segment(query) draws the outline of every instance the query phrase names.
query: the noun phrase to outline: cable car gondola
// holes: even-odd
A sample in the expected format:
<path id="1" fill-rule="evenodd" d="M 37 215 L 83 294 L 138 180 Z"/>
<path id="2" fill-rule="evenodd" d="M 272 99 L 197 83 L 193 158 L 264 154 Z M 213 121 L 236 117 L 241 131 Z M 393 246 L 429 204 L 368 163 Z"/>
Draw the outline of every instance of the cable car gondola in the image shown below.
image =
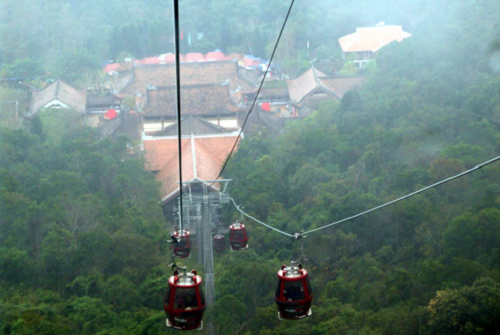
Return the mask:
<path id="1" fill-rule="evenodd" d="M 277 274 L 279 279 L 276 291 L 275 298 L 279 311 L 278 314 L 279 319 L 288 319 L 292 320 L 301 319 L 312 315 L 311 306 L 313 295 L 309 282 L 307 270 L 303 269 L 301 263 L 296 266 L 293 261 L 290 266 L 283 265 Z"/>
<path id="2" fill-rule="evenodd" d="M 186 258 L 190 257 L 190 254 L 191 244 L 189 236 L 190 234 L 188 230 L 181 230 L 177 229 L 173 234 L 173 236 L 177 242 L 173 244 L 173 252 L 176 257 L 182 258 Z"/>
<path id="3" fill-rule="evenodd" d="M 239 222 L 235 222 L 229 226 L 230 232 L 230 237 L 229 239 L 232 250 L 240 250 L 248 248 L 248 238 L 246 234 L 245 226 L 243 223 Z"/>
<path id="4" fill-rule="evenodd" d="M 225 238 L 224 235 L 220 234 L 216 234 L 213 238 L 213 247 L 216 252 L 224 252 L 226 248 Z"/>
<path id="5" fill-rule="evenodd" d="M 170 275 L 167 291 L 164 300 L 164 309 L 167 316 L 166 323 L 167 327 L 183 330 L 191 330 L 196 329 L 201 330 L 203 327 L 202 319 L 206 306 L 205 298 L 201 287 L 202 279 L 193 269 L 189 274 L 185 270 L 179 273 L 176 269 L 171 277 Z"/>

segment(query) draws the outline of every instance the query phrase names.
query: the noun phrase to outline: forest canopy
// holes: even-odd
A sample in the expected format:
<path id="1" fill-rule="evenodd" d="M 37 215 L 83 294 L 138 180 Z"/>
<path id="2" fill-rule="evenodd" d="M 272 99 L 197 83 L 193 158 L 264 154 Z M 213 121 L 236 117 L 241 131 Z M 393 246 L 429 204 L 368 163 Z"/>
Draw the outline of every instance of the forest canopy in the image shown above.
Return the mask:
<path id="1" fill-rule="evenodd" d="M 412 37 L 382 49 L 376 59 L 376 69 L 363 87 L 346 93 L 341 101 L 323 103 L 309 118 L 289 123 L 280 136 L 263 127 L 254 137 L 242 140 L 237 153 L 229 160 L 224 176 L 233 179 L 228 192 L 249 214 L 279 229 L 292 233 L 319 227 L 376 206 L 463 171 L 500 154 L 500 77 L 497 54 L 500 31 L 500 3 L 496 1 L 354 1 L 296 1 L 277 59 L 291 68 L 308 64 L 306 41 L 334 60 L 341 56 L 337 38 L 374 23 L 400 24 Z M 216 303 L 204 317 L 214 322 L 217 334 L 492 334 L 500 332 L 500 163 L 496 163 L 465 177 L 379 211 L 308 236 L 298 243 L 248 220 L 249 250 L 215 256 Z M 142 158 L 127 151 L 128 140 L 122 136 L 103 139 L 95 130 L 73 123 L 69 112 L 67 119 L 48 113 L 15 130 L 0 127 L 0 334 L 154 334 L 175 332 L 166 329 L 162 307 L 171 258 L 167 241 L 170 222 L 166 221 L 158 204 L 158 185 L 153 175 L 144 171 Z M 85 71 L 100 71 L 105 62 L 127 52 L 138 58 L 171 51 L 172 9 L 163 2 L 131 0 L 121 1 L 67 1 L 3 0 L 0 12 L 0 62 L 2 78 L 61 78 L 77 82 Z M 205 52 L 216 48 L 268 57 L 289 2 L 239 1 L 183 1 L 183 28 L 194 40 L 185 50 Z M 283 263 L 303 256 L 314 288 L 313 316 L 297 322 L 279 322 L 273 297 L 279 268 Z M 227 223 L 240 217 L 229 207 L 222 218 Z M 20 93 L 14 88 L 0 88 L 8 96 Z M 193 258 L 182 262 L 201 271 Z"/>

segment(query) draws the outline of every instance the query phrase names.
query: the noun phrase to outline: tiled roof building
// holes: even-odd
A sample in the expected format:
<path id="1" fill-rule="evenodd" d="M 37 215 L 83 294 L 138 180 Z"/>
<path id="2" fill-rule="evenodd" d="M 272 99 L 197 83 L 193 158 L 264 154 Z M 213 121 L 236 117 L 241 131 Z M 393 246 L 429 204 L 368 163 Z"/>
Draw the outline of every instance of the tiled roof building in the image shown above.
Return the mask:
<path id="1" fill-rule="evenodd" d="M 29 110 L 29 116 L 32 116 L 43 108 L 60 108 L 71 109 L 81 113 L 85 113 L 87 98 L 87 90 L 79 90 L 70 85 L 58 80 L 40 91 L 32 92 L 32 97 Z"/>
<path id="2" fill-rule="evenodd" d="M 230 90 L 234 91 L 239 87 L 243 87 L 246 83 L 238 78 L 238 74 L 237 61 L 220 61 L 218 62 L 185 62 L 180 64 L 181 72 L 181 85 L 190 85 L 221 84 L 225 82 L 229 83 Z M 170 86 L 175 86 L 175 64 L 161 64 L 157 65 L 134 66 L 134 81 L 124 90 L 145 95 L 148 87 Z"/>
<path id="3" fill-rule="evenodd" d="M 195 53 L 189 53 L 185 55 L 185 61 L 188 62 L 204 62 L 205 60 L 205 56 L 201 53 L 197 52 Z"/>
<path id="4" fill-rule="evenodd" d="M 238 114 L 244 103 L 244 95 L 257 90 L 256 86 L 249 82 L 240 75 L 236 60 L 201 60 L 202 54 L 191 53 L 186 55 L 180 65 L 181 81 L 181 106 L 183 115 L 194 115 L 201 116 L 219 126 L 234 129 L 238 127 Z M 143 65 L 135 63 L 130 77 L 119 78 L 113 86 L 115 94 L 120 98 L 135 97 L 135 110 L 142 118 L 142 129 L 146 134 L 151 135 L 169 126 L 175 118 L 176 112 L 176 95 L 175 91 L 176 77 L 176 70 L 175 63 L 170 63 L 173 54 L 168 54 L 158 57 L 164 64 L 149 64 Z M 213 52 L 206 55 L 215 59 L 220 59 L 224 55 L 220 52 Z"/>
<path id="5" fill-rule="evenodd" d="M 182 154 L 182 172 L 184 181 L 209 180 L 215 180 L 235 143 L 238 139 L 238 132 L 226 133 L 198 136 L 194 135 L 182 138 L 181 146 Z M 177 148 L 178 144 L 176 135 L 168 137 L 147 137 L 143 139 L 143 144 L 145 155 L 145 166 L 146 170 L 156 172 L 156 179 L 160 181 L 161 185 L 161 197 L 164 204 L 168 202 L 178 195 L 179 191 L 179 161 Z M 213 188 L 218 190 L 218 184 L 214 183 Z"/>
<path id="6" fill-rule="evenodd" d="M 286 81 L 287 82 L 290 98 L 295 105 L 302 107 L 306 106 L 315 107 L 322 101 L 326 99 L 333 99 L 340 100 L 347 91 L 357 86 L 359 86 L 365 81 L 365 77 L 329 77 L 313 67 L 296 79 Z"/>
<path id="7" fill-rule="evenodd" d="M 401 26 L 389 25 L 387 26 L 383 24 L 375 27 L 357 28 L 356 32 L 339 38 L 339 43 L 345 55 L 355 54 L 355 58 L 354 62 L 359 64 L 359 68 L 362 68 L 363 64 L 374 58 L 374 55 L 383 47 L 395 41 L 400 42 L 404 39 L 409 37 L 412 35 L 403 31 Z"/>
<path id="8" fill-rule="evenodd" d="M 209 135 L 210 134 L 229 133 L 230 131 L 222 127 L 216 125 L 201 118 L 197 116 L 192 115 L 189 115 L 181 117 L 181 130 L 183 134 Z M 161 130 L 152 134 L 152 136 L 177 136 L 178 132 L 177 123 L 173 123 Z"/>
<path id="9" fill-rule="evenodd" d="M 322 84 L 328 87 L 332 90 L 334 90 L 340 95 L 341 99 L 347 92 L 355 87 L 359 87 L 366 81 L 366 77 L 324 77 L 319 79 Z"/>
<path id="10" fill-rule="evenodd" d="M 229 84 L 185 85 L 181 87 L 181 105 L 182 115 L 186 116 L 189 115 L 201 117 L 213 123 L 218 126 L 234 129 L 238 127 L 238 115 L 239 108 L 231 102 L 230 97 Z M 169 127 L 177 119 L 176 86 L 170 86 L 168 87 L 159 87 L 148 89 L 146 98 L 141 113 L 143 117 L 143 126 L 144 132 L 149 135 L 161 134 L 165 128 Z"/>
<path id="11" fill-rule="evenodd" d="M 317 77 L 326 77 L 326 75 L 313 67 L 307 71 L 299 77 L 295 79 L 287 81 L 288 89 L 291 100 L 296 104 L 300 104 L 306 97 L 316 94 L 322 93 L 331 95 L 335 97 L 339 98 L 339 96 L 335 91 L 330 92 L 329 88 L 321 87 L 323 86 Z"/>
<path id="12" fill-rule="evenodd" d="M 339 42 L 342 49 L 345 53 L 356 52 L 363 52 L 367 51 L 375 53 L 383 47 L 394 41 L 401 42 L 402 40 L 411 36 L 411 34 L 403 31 L 401 26 L 389 25 L 381 25 L 383 26 L 361 28 L 357 28 L 356 32 L 339 38 Z"/>
<path id="13" fill-rule="evenodd" d="M 229 88 L 228 84 L 209 84 L 205 85 L 181 85 L 181 106 L 183 115 L 209 115 L 232 114 L 238 111 L 238 108 L 232 104 L 229 98 Z M 169 86 L 167 87 L 159 87 L 148 89 L 147 94 L 146 103 L 142 111 L 145 116 L 156 117 L 160 116 L 171 117 L 176 117 L 176 86 Z"/>

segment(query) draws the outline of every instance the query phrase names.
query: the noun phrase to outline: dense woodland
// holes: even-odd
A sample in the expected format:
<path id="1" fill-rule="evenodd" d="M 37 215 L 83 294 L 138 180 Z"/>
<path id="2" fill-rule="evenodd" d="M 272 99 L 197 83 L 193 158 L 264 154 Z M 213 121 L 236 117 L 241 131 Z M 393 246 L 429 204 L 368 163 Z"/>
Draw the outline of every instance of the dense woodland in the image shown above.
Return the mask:
<path id="1" fill-rule="evenodd" d="M 500 153 L 500 78 L 497 48 L 500 31 L 500 3 L 494 0 L 474 1 L 356 1 L 347 3 L 338 1 L 296 2 L 278 59 L 292 70 L 308 64 L 306 42 L 320 48 L 333 61 L 341 61 L 336 38 L 373 23 L 401 24 L 413 37 L 382 49 L 377 58 L 377 70 L 362 89 L 347 93 L 341 102 L 325 103 L 307 119 L 291 123 L 279 137 L 264 128 L 254 138 L 245 138 L 227 166 L 224 176 L 233 179 L 228 192 L 250 214 L 289 233 L 316 228 L 373 207 L 463 171 Z M 249 221 L 250 250 L 215 256 L 216 304 L 204 317 L 213 320 L 218 334 L 500 334 L 500 163 L 495 163 L 472 174 L 366 216 L 309 235 L 298 242 Z M 170 228 L 158 205 L 158 185 L 152 175 L 144 171 L 141 157 L 128 154 L 126 137 L 101 139 L 93 130 L 79 126 L 70 111 L 64 114 L 45 113 L 18 130 L 0 127 L 0 334 L 155 334 L 176 332 L 165 328 L 162 301 L 169 273 L 170 253 L 166 242 Z M 67 1 L 3 0 L 0 12 L 0 55 L 2 78 L 17 77 L 33 81 L 59 77 L 78 82 L 108 59 L 127 53 L 137 57 L 171 51 L 171 7 L 160 1 Z M 216 48 L 267 56 L 289 2 L 239 1 L 181 1 L 185 31 L 204 32 L 204 38 L 184 47 L 204 52 Z M 299 321 L 278 321 L 273 297 L 279 265 L 305 255 L 314 290 L 313 317 Z M 1 87 L 2 96 L 24 95 L 23 89 Z M 239 217 L 230 207 L 223 214 L 226 223 Z M 181 263 L 201 270 L 194 257 Z"/>

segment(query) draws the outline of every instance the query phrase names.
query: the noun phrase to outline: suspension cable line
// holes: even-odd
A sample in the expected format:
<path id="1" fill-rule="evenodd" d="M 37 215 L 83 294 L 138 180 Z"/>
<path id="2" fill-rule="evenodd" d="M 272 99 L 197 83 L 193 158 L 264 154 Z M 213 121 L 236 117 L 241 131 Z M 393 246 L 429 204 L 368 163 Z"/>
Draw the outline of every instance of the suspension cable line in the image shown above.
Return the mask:
<path id="1" fill-rule="evenodd" d="M 177 118 L 178 142 L 179 175 L 179 188 L 180 192 L 179 195 L 180 199 L 179 218 L 179 227 L 182 236 L 183 220 L 182 212 L 183 210 L 183 190 L 182 167 L 182 161 L 181 138 L 182 133 L 181 130 L 181 96 L 180 91 L 181 87 L 180 80 L 180 50 L 179 27 L 179 0 L 173 0 L 174 21 L 175 49 L 176 86 Z"/>
<path id="2" fill-rule="evenodd" d="M 264 74 L 255 96 L 255 97 L 243 123 L 236 140 L 218 175 L 213 183 L 208 186 L 211 186 L 221 177 L 224 170 L 225 170 L 226 166 L 230 159 L 238 143 L 244 128 L 255 105 L 266 78 L 281 38 L 285 27 L 294 4 L 294 0 L 292 0 L 289 7 L 288 11 L 286 15 L 281 29 L 274 47 L 271 56 Z"/>
<path id="3" fill-rule="evenodd" d="M 243 215 L 244 215 L 258 223 L 268 228 L 278 232 L 289 237 L 295 237 L 292 235 L 287 233 L 273 227 L 262 222 L 246 213 L 242 210 L 240 208 L 235 202 L 233 198 L 231 198 L 231 200 L 233 203 L 236 209 Z"/>
<path id="4" fill-rule="evenodd" d="M 231 199 L 237 210 L 244 215 L 252 219 L 258 223 L 266 227 L 274 230 L 279 232 L 284 235 L 298 239 L 308 234 L 322 230 L 340 223 L 348 221 L 378 210 L 393 204 L 409 198 L 433 188 L 472 173 L 488 165 L 500 160 L 500 155 L 494 158 L 477 165 L 470 169 L 453 176 L 440 181 L 411 193 L 408 194 L 396 199 L 370 209 L 357 214 L 334 222 L 321 227 L 316 228 L 308 231 L 303 231 L 296 233 L 292 235 L 285 232 L 281 231 L 262 222 L 242 211 L 232 198 Z"/>

